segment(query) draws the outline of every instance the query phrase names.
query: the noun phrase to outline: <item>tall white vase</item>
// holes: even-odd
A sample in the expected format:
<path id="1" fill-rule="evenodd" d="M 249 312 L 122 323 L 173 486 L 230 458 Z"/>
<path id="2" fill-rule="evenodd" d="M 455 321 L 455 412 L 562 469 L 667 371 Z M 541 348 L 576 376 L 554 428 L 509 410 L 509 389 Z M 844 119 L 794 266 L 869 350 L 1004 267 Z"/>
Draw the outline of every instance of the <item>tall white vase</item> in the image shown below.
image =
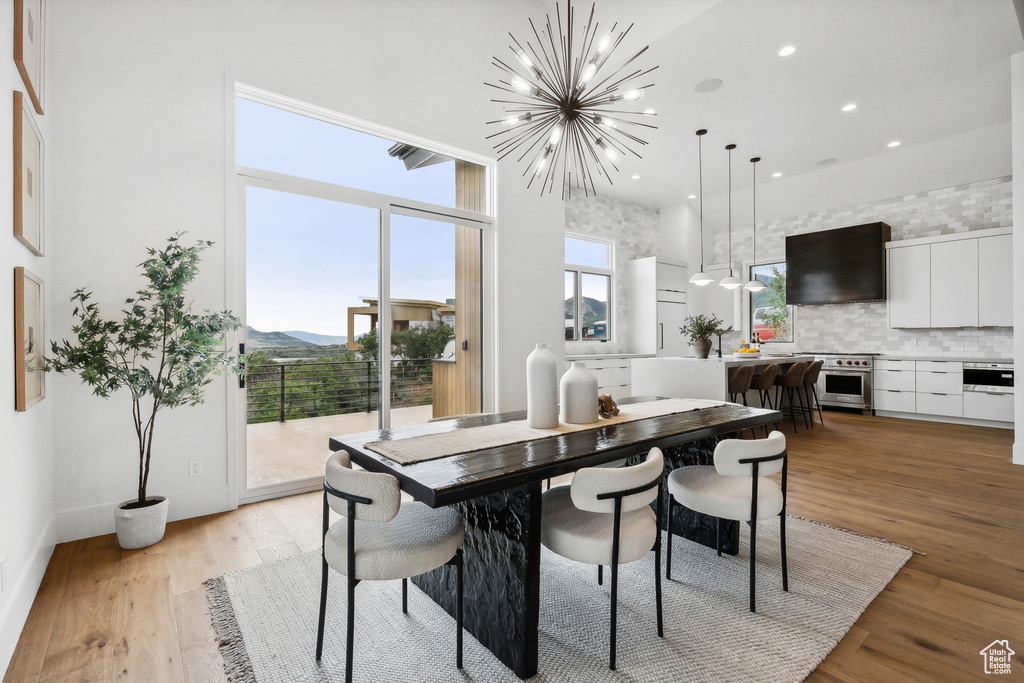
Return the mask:
<path id="1" fill-rule="evenodd" d="M 572 366 L 562 377 L 559 386 L 560 416 L 561 422 L 572 424 L 586 424 L 598 422 L 598 383 L 596 377 L 586 369 L 585 363 L 576 361 Z"/>
<path id="2" fill-rule="evenodd" d="M 547 349 L 546 344 L 537 344 L 535 350 L 530 353 L 527 359 L 527 421 L 529 428 L 548 429 L 557 427 L 559 422 L 558 405 L 558 386 L 557 363 L 554 355 Z"/>

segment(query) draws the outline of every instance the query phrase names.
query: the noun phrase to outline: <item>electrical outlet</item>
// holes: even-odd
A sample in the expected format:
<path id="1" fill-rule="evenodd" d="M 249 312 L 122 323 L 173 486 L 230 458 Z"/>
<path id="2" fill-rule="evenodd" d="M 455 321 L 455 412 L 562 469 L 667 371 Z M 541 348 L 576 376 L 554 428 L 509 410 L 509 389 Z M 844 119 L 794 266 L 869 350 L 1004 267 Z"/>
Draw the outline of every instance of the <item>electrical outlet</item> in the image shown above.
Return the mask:
<path id="1" fill-rule="evenodd" d="M 189 476 L 193 477 L 202 476 L 202 462 L 198 460 L 190 461 L 189 468 Z"/>

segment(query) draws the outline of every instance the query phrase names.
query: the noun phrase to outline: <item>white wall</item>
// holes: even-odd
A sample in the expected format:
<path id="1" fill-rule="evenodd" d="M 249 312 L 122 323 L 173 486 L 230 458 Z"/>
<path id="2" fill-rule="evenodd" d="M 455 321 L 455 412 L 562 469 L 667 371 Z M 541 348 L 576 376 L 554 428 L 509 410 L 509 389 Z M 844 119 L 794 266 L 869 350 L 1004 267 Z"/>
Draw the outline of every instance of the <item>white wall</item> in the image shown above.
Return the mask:
<path id="1" fill-rule="evenodd" d="M 100 305 L 111 310 L 135 286 L 136 270 L 146 247 L 159 245 L 175 230 L 189 230 L 189 237 L 215 240 L 194 290 L 197 308 L 233 307 L 226 292 L 226 208 L 234 199 L 225 187 L 225 90 L 229 72 L 246 82 L 480 154 L 489 154 L 484 121 L 496 118 L 499 110 L 483 81 L 496 78 L 490 58 L 506 44 L 508 28 L 524 25 L 524 12 L 542 13 L 542 6 L 451 0 L 383 3 L 268 0 L 253 3 L 147 0 L 95 0 L 50 4 L 51 149 L 61 150 L 50 166 L 54 274 L 52 335 L 70 334 L 69 294 L 78 286 L 94 288 Z M 540 198 L 528 190 L 511 163 L 499 171 L 497 265 L 503 284 L 498 293 L 498 409 L 525 406 L 525 358 L 538 340 L 558 349 L 564 207 L 556 196 Z M 73 377 L 54 378 L 61 428 L 55 436 L 60 496 L 59 535 L 62 541 L 111 531 L 113 506 L 135 494 L 136 471 L 126 395 L 98 401 Z M 150 492 L 170 497 L 172 519 L 225 509 L 230 502 L 228 440 L 227 392 L 238 391 L 226 380 L 213 383 L 205 405 L 162 413 L 155 438 Z M 203 477 L 188 479 L 188 459 L 203 459 Z"/>
<path id="2" fill-rule="evenodd" d="M 1012 180 L 1013 195 L 1024 198 L 1024 53 L 1018 53 L 1011 58 L 1012 160 L 1013 175 Z M 1014 237 L 1013 241 L 1014 285 L 1014 327 L 1018 330 L 1024 330 L 1024 277 L 1019 277 L 1024 270 L 1024 201 L 1014 201 L 1013 208 Z M 1015 426 L 1024 429 L 1024 395 L 1018 399 L 1015 394 Z M 1013 463 L 1024 464 L 1024 444 L 1016 436 L 1013 448 Z M 1014 341 L 1014 357 L 1018 359 L 1024 358 L 1024 334 L 1016 334 Z"/>
<path id="3" fill-rule="evenodd" d="M 47 298 L 52 298 L 52 249 L 55 239 L 51 225 L 46 225 L 45 256 L 37 257 L 12 236 L 12 193 L 8 190 L 0 193 L 0 216 L 7 216 L 0 252 L 0 300 L 3 312 L 0 318 L 0 391 L 6 402 L 0 412 L 0 434 L 2 438 L 3 474 L 0 478 L 0 557 L 6 559 L 6 583 L 0 597 L 0 672 L 7 667 L 54 545 L 53 505 L 54 501 L 52 424 L 58 389 L 48 381 L 47 396 L 23 413 L 14 411 L 14 391 L 13 268 L 21 265 L 44 281 Z M 6 105 L 0 108 L 0 158 L 12 159 L 13 122 L 12 91 L 26 91 L 13 59 L 13 1 L 6 0 L 0 4 L 0 53 L 6 56 L 0 75 L 0 91 L 5 92 Z M 0 187 L 13 187 L 12 164 L 0 164 Z M 45 141 L 50 142 L 51 119 L 49 115 L 35 117 Z M 54 148 L 46 147 L 44 163 L 48 163 Z"/>

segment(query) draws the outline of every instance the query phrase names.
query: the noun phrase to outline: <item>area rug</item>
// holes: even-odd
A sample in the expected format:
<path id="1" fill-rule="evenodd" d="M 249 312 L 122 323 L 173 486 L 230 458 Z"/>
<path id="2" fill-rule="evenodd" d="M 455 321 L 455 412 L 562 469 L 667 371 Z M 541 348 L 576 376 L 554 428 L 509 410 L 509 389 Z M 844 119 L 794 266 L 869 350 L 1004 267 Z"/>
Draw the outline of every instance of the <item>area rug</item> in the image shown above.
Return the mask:
<path id="1" fill-rule="evenodd" d="M 653 582 L 653 553 L 620 569 L 617 672 L 608 671 L 609 580 L 597 586 L 595 568 L 571 562 L 544 550 L 541 569 L 539 673 L 533 681 L 761 681 L 772 682 L 801 681 L 823 660 L 910 557 L 911 550 L 791 516 L 787 522 L 790 591 L 782 592 L 777 519 L 758 524 L 757 614 L 748 612 L 748 533 L 742 524 L 740 554 L 718 557 L 713 550 L 679 538 L 674 544 L 673 581 L 663 581 L 664 639 L 657 638 Z M 207 592 L 229 679 L 237 683 L 340 681 L 344 679 L 346 586 L 341 575 L 331 574 L 324 653 L 319 666 L 314 659 L 320 583 L 320 553 L 310 552 L 207 581 Z M 462 672 L 455 668 L 455 621 L 410 583 L 408 615 L 401 612 L 401 583 L 395 582 L 363 582 L 356 588 L 355 681 L 518 681 L 517 677 L 467 633 Z"/>

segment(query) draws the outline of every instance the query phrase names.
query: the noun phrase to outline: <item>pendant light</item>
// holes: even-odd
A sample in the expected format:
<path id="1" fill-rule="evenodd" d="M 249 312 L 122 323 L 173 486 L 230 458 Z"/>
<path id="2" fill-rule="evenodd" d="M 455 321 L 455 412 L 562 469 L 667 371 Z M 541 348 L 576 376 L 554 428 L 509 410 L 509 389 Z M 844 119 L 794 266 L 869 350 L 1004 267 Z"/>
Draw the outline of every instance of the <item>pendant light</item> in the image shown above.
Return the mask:
<path id="1" fill-rule="evenodd" d="M 756 257 L 756 164 L 760 161 L 760 157 L 755 157 L 750 159 L 752 166 L 752 209 L 753 241 L 753 265 L 757 264 Z M 744 289 L 752 293 L 759 292 L 767 288 L 767 284 L 755 277 L 749 281 L 744 285 Z"/>
<path id="2" fill-rule="evenodd" d="M 733 273 L 732 253 L 731 212 L 731 158 L 732 150 L 736 148 L 736 144 L 730 144 L 725 147 L 728 152 L 729 163 L 728 168 L 729 175 L 728 188 L 728 226 L 729 248 L 729 262 L 730 274 L 719 283 L 720 286 L 729 290 L 733 290 L 739 287 L 743 284 Z"/>
<path id="3" fill-rule="evenodd" d="M 705 286 L 712 282 L 713 278 L 704 272 L 703 233 L 703 198 L 702 175 L 702 154 L 701 137 L 707 133 L 707 129 L 701 129 L 695 132 L 698 137 L 698 147 L 699 153 L 698 157 L 699 179 L 699 211 L 700 243 L 701 263 L 700 270 L 689 278 L 690 283 L 700 286 Z"/>

